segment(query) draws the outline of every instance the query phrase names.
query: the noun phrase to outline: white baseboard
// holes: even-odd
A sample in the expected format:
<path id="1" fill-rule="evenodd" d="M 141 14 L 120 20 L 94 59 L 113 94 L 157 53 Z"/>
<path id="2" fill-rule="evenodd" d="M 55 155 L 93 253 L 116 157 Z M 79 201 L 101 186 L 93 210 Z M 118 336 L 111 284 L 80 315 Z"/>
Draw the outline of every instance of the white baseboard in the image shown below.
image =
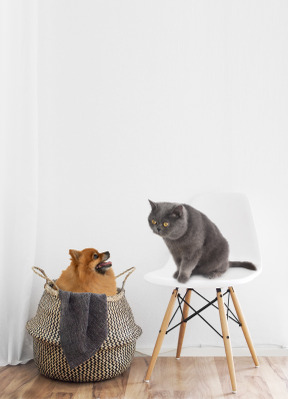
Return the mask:
<path id="1" fill-rule="evenodd" d="M 186 347 L 182 348 L 181 357 L 220 357 L 225 356 L 225 352 L 224 347 Z M 256 352 L 258 356 L 284 356 L 288 357 L 288 348 L 274 345 L 264 346 L 255 347 Z M 135 355 L 136 357 L 151 356 L 154 348 L 137 348 Z M 158 356 L 172 357 L 176 357 L 176 349 L 168 348 L 162 348 Z M 233 356 L 250 356 L 249 348 L 237 348 L 233 347 Z"/>

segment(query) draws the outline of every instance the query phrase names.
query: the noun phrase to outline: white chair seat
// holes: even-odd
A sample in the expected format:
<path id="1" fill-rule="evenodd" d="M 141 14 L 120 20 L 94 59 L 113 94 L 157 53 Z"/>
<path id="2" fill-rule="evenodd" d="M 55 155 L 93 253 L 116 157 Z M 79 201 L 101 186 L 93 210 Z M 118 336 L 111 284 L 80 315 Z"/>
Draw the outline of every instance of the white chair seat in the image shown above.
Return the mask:
<path id="1" fill-rule="evenodd" d="M 255 278 L 261 273 L 261 269 L 254 271 L 242 268 L 229 268 L 222 276 L 217 278 L 211 279 L 201 276 L 193 276 L 185 283 L 180 283 L 173 277 L 173 273 L 176 271 L 176 267 L 172 258 L 171 258 L 167 265 L 164 267 L 155 271 L 148 273 L 144 276 L 144 279 L 149 282 L 157 285 L 182 288 L 224 288 L 229 287 L 247 283 L 251 281 Z"/>

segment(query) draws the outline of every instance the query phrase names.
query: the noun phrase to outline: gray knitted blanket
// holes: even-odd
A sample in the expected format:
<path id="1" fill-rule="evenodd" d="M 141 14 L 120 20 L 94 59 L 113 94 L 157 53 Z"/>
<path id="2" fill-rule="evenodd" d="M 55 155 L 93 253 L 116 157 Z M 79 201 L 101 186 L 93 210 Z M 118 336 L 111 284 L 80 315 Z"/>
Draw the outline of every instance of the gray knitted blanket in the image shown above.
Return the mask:
<path id="1" fill-rule="evenodd" d="M 59 296 L 61 301 L 60 316 L 60 341 L 62 349 L 67 359 L 68 363 L 71 368 L 75 368 L 93 356 L 100 347 L 107 336 L 107 299 L 105 294 L 79 293 L 75 293 L 59 290 Z"/>

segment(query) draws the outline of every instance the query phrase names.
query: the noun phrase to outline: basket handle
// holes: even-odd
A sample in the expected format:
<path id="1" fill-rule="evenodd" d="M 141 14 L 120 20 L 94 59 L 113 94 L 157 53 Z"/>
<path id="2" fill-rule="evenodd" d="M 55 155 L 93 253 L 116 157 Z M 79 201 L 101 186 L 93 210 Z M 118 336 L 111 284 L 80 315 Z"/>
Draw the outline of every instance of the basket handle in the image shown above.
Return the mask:
<path id="1" fill-rule="evenodd" d="M 59 290 L 59 288 L 56 283 L 47 276 L 44 270 L 38 267 L 33 266 L 32 269 L 34 272 L 36 274 L 47 281 L 46 282 L 50 287 L 52 284 L 52 288 L 54 286 L 58 292 Z"/>
<path id="2" fill-rule="evenodd" d="M 128 277 L 137 269 L 134 267 L 132 267 L 123 272 L 119 274 L 115 277 L 116 279 L 121 276 L 127 273 L 128 273 L 123 281 L 122 286 L 121 290 L 122 289 L 123 289 L 127 279 L 128 279 Z"/>

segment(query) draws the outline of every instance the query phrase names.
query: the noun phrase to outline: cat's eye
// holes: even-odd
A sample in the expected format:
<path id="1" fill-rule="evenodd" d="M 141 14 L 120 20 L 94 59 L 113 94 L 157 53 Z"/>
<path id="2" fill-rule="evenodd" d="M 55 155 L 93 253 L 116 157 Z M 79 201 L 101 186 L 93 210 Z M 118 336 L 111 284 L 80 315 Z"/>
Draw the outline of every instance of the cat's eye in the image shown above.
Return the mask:
<path id="1" fill-rule="evenodd" d="M 168 222 L 164 222 L 163 225 L 164 227 L 168 227 L 169 225 L 169 223 Z"/>
<path id="2" fill-rule="evenodd" d="M 153 225 L 156 225 L 157 223 L 153 218 L 152 221 L 151 221 Z"/>
<path id="3" fill-rule="evenodd" d="M 95 253 L 93 256 L 94 259 L 98 259 L 99 255 L 98 257 L 98 254 Z"/>

